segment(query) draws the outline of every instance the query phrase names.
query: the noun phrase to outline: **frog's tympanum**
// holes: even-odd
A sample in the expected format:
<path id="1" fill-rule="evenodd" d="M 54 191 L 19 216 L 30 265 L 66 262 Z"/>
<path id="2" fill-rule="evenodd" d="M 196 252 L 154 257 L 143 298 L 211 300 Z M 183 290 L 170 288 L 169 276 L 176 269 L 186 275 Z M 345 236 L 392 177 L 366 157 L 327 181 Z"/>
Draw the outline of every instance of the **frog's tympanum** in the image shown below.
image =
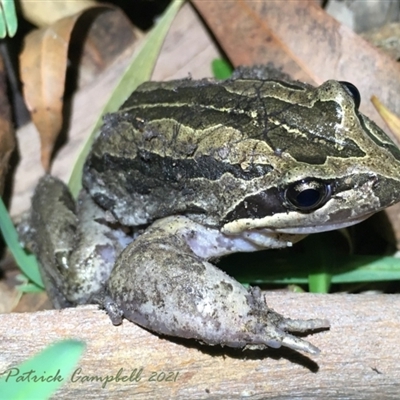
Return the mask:
<path id="1" fill-rule="evenodd" d="M 118 112 L 108 115 L 84 166 L 83 189 L 76 204 L 65 185 L 48 175 L 41 180 L 34 194 L 29 237 L 39 258 L 46 287 L 55 306 L 64 307 L 91 302 L 100 302 L 116 325 L 125 318 L 160 334 L 196 339 L 205 344 L 259 349 L 284 346 L 315 354 L 319 350 L 308 342 L 290 333 L 330 327 L 326 319 L 294 320 L 285 318 L 268 307 L 259 288 L 247 289 L 212 264 L 213 260 L 230 253 L 287 247 L 312 233 L 347 227 L 400 200 L 400 152 L 385 134 L 372 122 L 358 111 L 359 97 L 356 87 L 348 83 L 330 80 L 317 87 L 299 83 L 264 79 L 257 73 L 248 72 L 222 82 L 183 80 L 143 83 L 129 98 Z"/>

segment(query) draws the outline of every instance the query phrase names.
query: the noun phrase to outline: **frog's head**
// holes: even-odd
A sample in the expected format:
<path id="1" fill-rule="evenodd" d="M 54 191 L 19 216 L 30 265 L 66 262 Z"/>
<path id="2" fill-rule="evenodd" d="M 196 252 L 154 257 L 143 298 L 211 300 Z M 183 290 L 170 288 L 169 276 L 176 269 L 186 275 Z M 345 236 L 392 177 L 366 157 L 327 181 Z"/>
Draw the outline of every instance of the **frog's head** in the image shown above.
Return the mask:
<path id="1" fill-rule="evenodd" d="M 237 233 L 254 229 L 263 229 L 292 234 L 306 234 L 332 230 L 353 225 L 367 218 L 376 212 L 400 201 L 400 151 L 378 126 L 358 111 L 359 97 L 357 89 L 352 84 L 327 81 L 308 96 L 310 98 L 301 105 L 305 111 L 297 109 L 295 115 L 288 113 L 273 122 L 276 127 L 275 132 L 268 134 L 269 144 L 278 156 L 271 163 L 275 172 L 239 203 L 234 205 L 225 216 L 223 229 L 224 233 Z M 294 117 L 298 126 L 308 125 L 306 129 L 292 128 Z M 315 116 L 310 117 L 311 110 Z"/>

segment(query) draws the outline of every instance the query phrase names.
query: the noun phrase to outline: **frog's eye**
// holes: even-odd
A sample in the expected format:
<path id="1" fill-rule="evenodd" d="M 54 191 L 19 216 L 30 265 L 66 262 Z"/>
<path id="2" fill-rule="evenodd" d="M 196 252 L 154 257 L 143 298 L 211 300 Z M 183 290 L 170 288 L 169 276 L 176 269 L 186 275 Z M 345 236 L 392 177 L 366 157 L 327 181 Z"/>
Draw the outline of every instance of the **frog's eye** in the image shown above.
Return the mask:
<path id="1" fill-rule="evenodd" d="M 360 106 L 361 100 L 361 96 L 356 86 L 355 86 L 351 83 L 344 81 L 340 81 L 341 84 L 350 96 L 353 98 L 356 108 L 357 110 Z"/>
<path id="2" fill-rule="evenodd" d="M 309 178 L 293 183 L 284 190 L 284 198 L 287 204 L 293 209 L 304 212 L 310 212 L 319 208 L 327 202 L 331 196 L 332 192 L 332 184 L 316 179 Z"/>

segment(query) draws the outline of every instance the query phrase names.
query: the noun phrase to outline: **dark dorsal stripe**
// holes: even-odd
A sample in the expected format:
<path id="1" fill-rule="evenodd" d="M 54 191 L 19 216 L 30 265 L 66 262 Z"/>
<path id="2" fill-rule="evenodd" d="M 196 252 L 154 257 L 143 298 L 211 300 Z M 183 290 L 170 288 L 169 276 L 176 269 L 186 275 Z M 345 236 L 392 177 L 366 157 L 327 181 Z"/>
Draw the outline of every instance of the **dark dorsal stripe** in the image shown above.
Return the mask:
<path id="1" fill-rule="evenodd" d="M 356 157 L 364 157 L 365 154 L 352 139 L 343 139 L 341 146 L 337 145 L 336 138 L 335 125 L 341 123 L 339 105 L 333 101 L 316 101 L 311 108 L 283 101 L 274 97 L 265 96 L 265 81 L 242 81 L 236 92 L 229 91 L 223 84 L 217 84 L 206 81 L 192 81 L 188 80 L 185 86 L 180 85 L 169 89 L 157 87 L 153 89 L 135 91 L 125 103 L 120 112 L 122 119 L 129 111 L 132 116 L 148 121 L 166 119 L 174 120 L 178 124 L 200 130 L 218 126 L 224 126 L 237 129 L 248 137 L 266 141 L 275 153 L 286 151 L 298 161 L 310 164 L 323 164 L 328 156 L 343 158 Z M 249 96 L 240 92 L 240 88 L 253 90 L 260 95 Z M 180 104 L 178 99 L 185 99 L 184 103 Z M 371 136 L 378 145 L 377 139 Z M 305 145 L 308 150 L 304 152 Z"/>
<path id="2" fill-rule="evenodd" d="M 202 178 L 213 181 L 218 180 L 224 173 L 230 173 L 236 178 L 244 180 L 250 180 L 254 178 L 266 175 L 272 171 L 272 166 L 263 164 L 252 164 L 247 170 L 243 170 L 239 164 L 231 164 L 217 160 L 210 156 L 204 156 L 179 160 L 168 157 L 163 157 L 157 154 L 142 150 L 139 150 L 136 157 L 132 158 L 116 157 L 108 154 L 104 154 L 102 160 L 94 156 L 90 160 L 91 165 L 98 171 L 102 172 L 108 169 L 123 168 L 128 171 L 133 170 L 140 172 L 144 176 L 159 179 L 166 182 L 175 183 L 180 183 L 191 179 Z"/>

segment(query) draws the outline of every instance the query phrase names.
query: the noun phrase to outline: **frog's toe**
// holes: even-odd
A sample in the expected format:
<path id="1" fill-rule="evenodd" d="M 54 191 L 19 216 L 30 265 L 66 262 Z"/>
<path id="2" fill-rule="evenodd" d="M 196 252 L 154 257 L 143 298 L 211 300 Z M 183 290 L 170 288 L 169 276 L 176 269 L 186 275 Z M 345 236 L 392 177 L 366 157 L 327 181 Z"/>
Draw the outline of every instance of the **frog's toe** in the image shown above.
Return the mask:
<path id="1" fill-rule="evenodd" d="M 210 263 L 196 256 L 179 235 L 165 235 L 160 229 L 149 229 L 121 253 L 107 284 L 108 303 L 103 305 L 108 309 L 112 309 L 112 318 L 115 314 L 115 310 L 129 320 L 158 333 L 173 336 L 196 339 L 207 344 L 256 349 L 285 346 L 314 354 L 318 353 L 318 349 L 307 342 L 288 333 L 290 331 L 314 329 L 328 326 L 326 321 L 317 320 L 307 321 L 288 320 L 269 308 L 259 288 L 247 289 L 238 282 Z"/>
<path id="2" fill-rule="evenodd" d="M 311 320 L 293 319 L 286 318 L 279 322 L 279 328 L 285 331 L 292 332 L 306 332 L 312 330 L 326 329 L 330 328 L 330 324 L 328 320 L 324 319 L 309 319 Z"/>
<path id="3" fill-rule="evenodd" d="M 320 352 L 319 348 L 313 345 L 309 342 L 289 334 L 286 334 L 283 338 L 281 344 L 282 346 L 290 348 L 294 350 L 296 350 L 306 352 L 311 354 L 318 355 Z"/>
<path id="4" fill-rule="evenodd" d="M 305 332 L 315 330 L 326 329 L 330 327 L 329 321 L 321 319 L 313 319 L 307 320 L 286 318 L 268 307 L 259 287 L 254 287 L 249 289 L 248 296 L 251 309 L 247 317 L 247 323 L 250 328 L 251 325 L 251 336 L 246 347 L 254 349 L 262 349 L 266 345 L 273 348 L 278 348 L 282 346 L 312 354 L 319 354 L 320 350 L 309 342 L 291 334 L 288 332 Z"/>

